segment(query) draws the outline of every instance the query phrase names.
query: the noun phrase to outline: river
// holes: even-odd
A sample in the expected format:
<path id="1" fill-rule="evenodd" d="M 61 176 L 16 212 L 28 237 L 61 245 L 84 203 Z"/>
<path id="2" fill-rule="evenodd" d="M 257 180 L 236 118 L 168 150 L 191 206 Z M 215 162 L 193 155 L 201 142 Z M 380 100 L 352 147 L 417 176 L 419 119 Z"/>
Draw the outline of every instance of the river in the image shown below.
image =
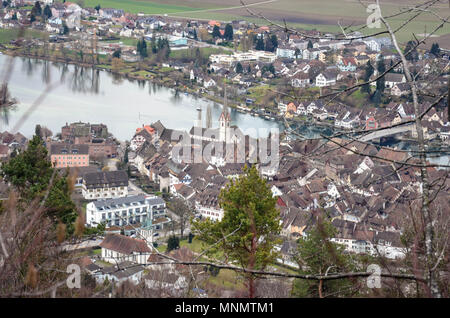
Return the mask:
<path id="1" fill-rule="evenodd" d="M 146 81 L 131 80 L 114 75 L 109 72 L 60 63 L 20 57 L 12 57 L 0 55 L 0 73 L 3 77 L 6 72 L 9 76 L 8 82 L 11 96 L 17 99 L 18 103 L 14 110 L 10 111 L 7 120 L 2 116 L 0 131 L 12 130 L 23 115 L 32 110 L 17 130 L 30 138 L 34 133 L 36 124 L 47 126 L 55 135 L 67 123 L 79 121 L 106 124 L 110 132 L 120 140 L 130 140 L 137 127 L 160 120 L 167 128 L 189 130 L 193 125 L 197 117 L 197 108 L 201 108 L 205 122 L 206 108 L 211 104 L 212 126 L 218 128 L 218 119 L 222 110 L 222 105 L 168 88 Z M 266 136 L 271 128 L 285 129 L 282 124 L 256 117 L 230 109 L 231 124 L 236 125 L 253 137 Z M 33 109 L 33 104 L 48 87 L 50 89 L 41 102 Z M 7 69 L 12 63 L 12 70 Z"/>

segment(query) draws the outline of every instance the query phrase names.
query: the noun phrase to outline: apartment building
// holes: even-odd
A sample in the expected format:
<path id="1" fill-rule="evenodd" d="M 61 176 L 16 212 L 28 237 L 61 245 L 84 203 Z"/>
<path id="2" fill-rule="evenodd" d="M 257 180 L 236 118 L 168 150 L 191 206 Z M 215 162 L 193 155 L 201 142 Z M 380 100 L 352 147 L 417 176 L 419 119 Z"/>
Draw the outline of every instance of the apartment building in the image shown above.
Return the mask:
<path id="1" fill-rule="evenodd" d="M 89 147 L 86 145 L 78 145 L 63 143 L 58 143 L 50 145 L 50 155 L 52 164 L 54 168 L 79 167 L 85 167 L 89 166 Z"/>

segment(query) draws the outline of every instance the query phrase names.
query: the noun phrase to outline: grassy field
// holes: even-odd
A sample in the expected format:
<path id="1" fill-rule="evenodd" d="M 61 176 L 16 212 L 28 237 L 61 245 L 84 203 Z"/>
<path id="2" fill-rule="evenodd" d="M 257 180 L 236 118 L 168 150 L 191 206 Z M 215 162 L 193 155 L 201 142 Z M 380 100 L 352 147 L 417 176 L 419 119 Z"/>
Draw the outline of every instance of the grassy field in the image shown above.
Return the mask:
<path id="1" fill-rule="evenodd" d="M 274 1 L 253 6 L 250 9 L 261 14 L 271 20 L 281 23 L 283 18 L 289 26 L 306 29 L 313 29 L 325 32 L 340 32 L 338 21 L 343 25 L 349 25 L 356 26 L 365 24 L 370 13 L 356 0 L 274 0 Z M 222 21 L 229 21 L 241 18 L 260 25 L 269 24 L 265 20 L 256 18 L 244 9 L 230 9 L 212 10 L 201 12 L 196 11 L 192 12 L 174 13 L 173 16 L 188 17 L 198 19 L 214 19 Z M 399 40 L 403 42 L 413 38 L 413 33 L 420 38 L 418 35 L 429 31 L 439 24 L 438 18 L 429 13 L 423 13 L 409 24 L 407 28 L 398 32 Z M 382 13 L 386 16 L 396 13 L 406 5 L 415 5 L 419 2 L 413 0 L 386 0 L 381 2 Z M 435 39 L 444 47 L 450 47 L 450 31 L 446 28 L 442 28 L 436 34 L 443 36 Z M 399 26 L 412 14 L 405 14 L 388 20 L 394 29 Z M 448 16 L 450 12 L 449 5 L 444 3 L 432 7 L 442 16 Z M 202 0 L 197 2 L 208 4 L 219 4 L 223 1 L 215 0 Z M 239 5 L 240 0 L 231 0 L 226 3 L 231 7 Z M 366 29 L 364 33 L 369 34 L 383 29 Z M 263 1 L 247 0 L 245 4 L 254 4 Z M 181 1 L 173 0 L 169 3 L 181 3 Z"/>
<path id="2" fill-rule="evenodd" d="M 184 6 L 182 1 L 178 1 L 179 4 L 172 4 L 158 3 L 150 1 L 128 0 L 85 0 L 84 2 L 85 6 L 90 7 L 94 7 L 99 5 L 103 8 L 111 8 L 122 9 L 127 12 L 136 13 L 142 12 L 148 14 L 172 14 L 178 12 L 185 12 L 198 10 L 199 8 L 195 8 L 188 6 Z M 204 7 L 200 8 L 200 9 L 204 9 Z"/>
<path id="3" fill-rule="evenodd" d="M 0 29 L 0 43 L 2 44 L 6 44 L 10 42 L 12 40 L 17 39 L 19 33 L 19 29 Z M 27 38 L 43 38 L 45 35 L 45 33 L 39 31 L 26 29 L 25 36 Z"/>

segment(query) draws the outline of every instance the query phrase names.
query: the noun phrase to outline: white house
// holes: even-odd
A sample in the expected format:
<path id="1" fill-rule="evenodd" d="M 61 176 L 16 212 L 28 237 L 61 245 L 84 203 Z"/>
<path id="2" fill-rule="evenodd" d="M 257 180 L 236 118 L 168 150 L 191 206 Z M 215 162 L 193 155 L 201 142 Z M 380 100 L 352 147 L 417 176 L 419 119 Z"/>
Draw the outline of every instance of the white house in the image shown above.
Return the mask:
<path id="1" fill-rule="evenodd" d="M 203 85 L 205 88 L 209 88 L 215 86 L 216 84 L 216 82 L 211 78 L 206 78 L 203 83 Z"/>
<path id="2" fill-rule="evenodd" d="M 325 72 L 320 73 L 316 78 L 315 80 L 317 88 L 318 87 L 322 87 L 331 86 L 335 84 L 336 84 L 337 78 L 337 74 L 334 72 L 325 71 Z"/>
<path id="3" fill-rule="evenodd" d="M 110 171 L 87 173 L 83 176 L 83 180 L 81 186 L 84 199 L 104 199 L 124 197 L 128 196 L 128 176 L 126 171 L 122 171 Z"/>
<path id="4" fill-rule="evenodd" d="M 126 261 L 128 261 L 140 264 L 146 264 L 150 254 L 151 250 L 148 244 L 145 240 L 141 239 L 134 238 L 123 235 L 117 234 L 108 234 L 102 242 L 100 243 L 102 260 L 114 264 L 120 263 Z"/>

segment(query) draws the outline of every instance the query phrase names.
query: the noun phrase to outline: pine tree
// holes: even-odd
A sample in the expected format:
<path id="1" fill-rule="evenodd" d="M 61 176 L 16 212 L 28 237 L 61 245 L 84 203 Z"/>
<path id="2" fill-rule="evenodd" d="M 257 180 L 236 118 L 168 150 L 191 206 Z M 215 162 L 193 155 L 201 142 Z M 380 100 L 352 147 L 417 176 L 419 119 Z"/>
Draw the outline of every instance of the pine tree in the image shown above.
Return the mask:
<path id="1" fill-rule="evenodd" d="M 214 25 L 212 35 L 213 38 L 220 38 L 221 36 L 219 27 L 216 25 Z"/>
<path id="2" fill-rule="evenodd" d="M 430 53 L 436 56 L 437 57 L 441 56 L 440 55 L 440 48 L 438 43 L 433 43 L 431 47 Z"/>
<path id="3" fill-rule="evenodd" d="M 55 225 L 61 222 L 65 224 L 67 229 L 68 234 L 72 234 L 74 229 L 73 224 L 77 216 L 75 206 L 70 196 L 71 192 L 69 182 L 67 175 L 61 176 L 55 172 L 48 158 L 46 149 L 43 141 L 39 136 L 35 135 L 30 141 L 26 150 L 18 154 L 13 158 L 1 165 L 1 176 L 16 189 L 20 197 L 19 207 L 24 208 L 34 200 L 42 201 L 47 193 L 45 201 L 46 214 L 52 219 Z M 42 129 L 36 128 L 37 132 Z"/>
<path id="4" fill-rule="evenodd" d="M 173 236 L 170 236 L 167 242 L 167 252 L 169 252 L 171 251 L 179 248 L 179 238 L 175 236 L 171 235 Z"/>
<path id="5" fill-rule="evenodd" d="M 229 24 L 228 23 L 225 27 L 224 34 L 224 39 L 228 41 L 232 41 L 233 39 L 233 27 Z"/>
<path id="6" fill-rule="evenodd" d="M 46 5 L 44 9 L 44 10 L 43 14 L 46 19 L 48 19 L 52 17 L 52 13 L 49 5 Z"/>
<path id="7" fill-rule="evenodd" d="M 241 266 L 249 270 L 262 270 L 275 261 L 278 255 L 274 248 L 279 242 L 277 238 L 281 229 L 279 212 L 276 207 L 277 199 L 273 197 L 270 188 L 265 179 L 261 178 L 255 166 L 244 168 L 244 174 L 236 180 L 232 180 L 222 191 L 219 197 L 220 206 L 224 211 L 223 219 L 217 223 L 209 219 L 193 222 L 194 235 L 209 246 L 207 253 L 212 255 L 219 250 L 231 261 L 235 261 Z M 253 275 L 247 274 L 247 287 L 251 298 L 255 296 L 255 279 Z"/>
<path id="8" fill-rule="evenodd" d="M 256 42 L 256 46 L 255 49 L 258 50 L 264 51 L 264 42 L 262 38 L 260 38 L 262 37 L 258 38 Z"/>
<path id="9" fill-rule="evenodd" d="M 379 75 L 383 74 L 386 70 L 385 64 L 382 55 L 380 55 L 377 65 L 377 67 L 378 75 Z M 385 77 L 383 76 L 377 80 L 376 83 L 376 89 L 380 91 L 381 95 L 384 91 L 385 87 Z"/>
<path id="10" fill-rule="evenodd" d="M 368 82 L 373 74 L 374 73 L 374 69 L 369 60 L 366 65 L 365 70 L 364 79 L 363 77 L 364 82 Z M 366 84 L 361 87 L 361 91 L 366 93 L 370 93 L 370 84 Z"/>
<path id="11" fill-rule="evenodd" d="M 344 247 L 336 243 L 331 242 L 329 239 L 336 236 L 336 230 L 331 223 L 318 216 L 317 221 L 312 230 L 308 232 L 306 237 L 298 239 L 298 252 L 297 261 L 302 269 L 300 270 L 300 274 L 322 275 L 340 272 L 347 272 L 356 271 L 357 263 L 353 258 L 348 255 L 344 254 Z M 303 280 L 299 279 L 294 281 L 293 294 L 298 297 L 325 297 L 338 292 L 337 296 L 351 296 L 348 287 L 354 285 L 350 279 L 328 280 L 321 281 L 311 280 Z"/>
<path id="12" fill-rule="evenodd" d="M 236 73 L 241 73 L 243 72 L 243 68 L 241 63 L 239 61 L 236 65 Z"/>
<path id="13" fill-rule="evenodd" d="M 271 52 L 277 51 L 276 50 L 278 47 L 278 40 L 276 35 L 274 33 L 272 36 L 271 34 L 270 40 L 272 45 L 272 49 Z"/>
<path id="14" fill-rule="evenodd" d="M 417 48 L 415 48 L 416 44 L 414 41 L 408 41 L 404 50 L 405 58 L 410 61 L 414 61 L 413 62 L 418 60 L 418 55 Z M 408 54 L 406 54 L 410 51 L 412 51 Z"/>

